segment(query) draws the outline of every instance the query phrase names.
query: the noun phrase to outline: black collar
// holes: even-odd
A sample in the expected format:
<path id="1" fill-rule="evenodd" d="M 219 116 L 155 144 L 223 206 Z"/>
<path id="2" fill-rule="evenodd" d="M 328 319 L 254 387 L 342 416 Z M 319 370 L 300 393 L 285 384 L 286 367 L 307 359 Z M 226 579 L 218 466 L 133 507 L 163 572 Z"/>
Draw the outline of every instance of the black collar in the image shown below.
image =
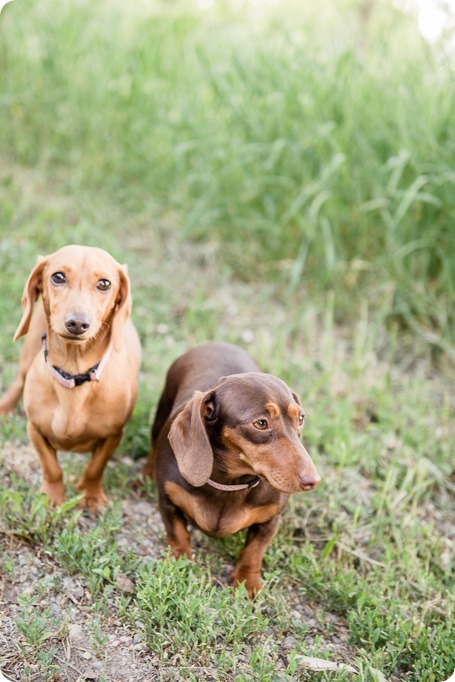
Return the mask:
<path id="1" fill-rule="evenodd" d="M 45 361 L 51 374 L 59 383 L 67 388 L 73 388 L 81 385 L 86 382 L 99 381 L 102 372 L 110 356 L 111 350 L 111 346 L 109 345 L 107 352 L 97 363 L 84 373 L 74 374 L 74 375 L 64 371 L 60 367 L 48 364 L 48 358 L 47 335 L 44 331 L 42 337 L 42 344 Z"/>

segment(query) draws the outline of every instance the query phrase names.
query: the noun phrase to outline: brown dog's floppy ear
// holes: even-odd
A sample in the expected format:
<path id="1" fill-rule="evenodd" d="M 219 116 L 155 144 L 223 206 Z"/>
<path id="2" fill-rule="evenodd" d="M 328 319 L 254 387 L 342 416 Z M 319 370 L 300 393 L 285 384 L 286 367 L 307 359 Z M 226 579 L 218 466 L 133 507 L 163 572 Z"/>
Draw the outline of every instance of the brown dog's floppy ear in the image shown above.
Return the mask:
<path id="1" fill-rule="evenodd" d="M 33 311 L 34 305 L 39 296 L 42 292 L 42 278 L 43 270 L 48 259 L 42 257 L 32 271 L 24 288 L 22 299 L 23 315 L 14 335 L 13 339 L 14 341 L 27 333 L 32 315 Z"/>
<path id="2" fill-rule="evenodd" d="M 206 410 L 206 403 L 213 392 L 203 393 L 197 390 L 184 409 L 176 418 L 171 427 L 168 438 L 174 452 L 180 472 L 185 479 L 193 486 L 198 487 L 206 483 L 212 471 L 213 465 L 213 452 L 205 429 L 204 418 Z"/>
<path id="3" fill-rule="evenodd" d="M 293 391 L 291 391 L 293 397 L 295 401 L 299 406 L 301 405 L 301 401 L 298 395 Z"/>
<path id="4" fill-rule="evenodd" d="M 111 336 L 115 352 L 121 351 L 123 336 L 123 328 L 131 313 L 132 302 L 130 290 L 130 281 L 127 272 L 127 265 L 119 265 L 120 285 L 113 318 L 111 330 Z"/>

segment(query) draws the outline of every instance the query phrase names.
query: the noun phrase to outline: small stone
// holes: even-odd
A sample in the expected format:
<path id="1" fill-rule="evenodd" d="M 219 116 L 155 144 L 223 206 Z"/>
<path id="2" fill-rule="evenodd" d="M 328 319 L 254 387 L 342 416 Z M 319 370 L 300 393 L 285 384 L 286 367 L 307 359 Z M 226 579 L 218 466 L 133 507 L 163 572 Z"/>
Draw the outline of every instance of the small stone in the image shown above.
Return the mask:
<path id="1" fill-rule="evenodd" d="M 34 586 L 30 584 L 29 584 L 21 590 L 21 594 L 22 596 L 27 595 L 32 595 L 34 591 Z"/>
<path id="2" fill-rule="evenodd" d="M 150 516 L 153 512 L 153 507 L 150 503 L 145 501 L 142 501 L 137 503 L 134 507 L 134 512 L 140 515 L 145 516 Z"/>
<path id="3" fill-rule="evenodd" d="M 78 586 L 79 587 L 75 587 L 71 592 L 71 595 L 76 599 L 78 600 L 83 598 L 84 596 L 84 591 L 82 587 Z"/>
<path id="4" fill-rule="evenodd" d="M 86 660 L 90 660 L 92 658 L 92 654 L 90 652 L 86 651 L 85 650 L 82 654 L 82 657 Z"/>
<path id="5" fill-rule="evenodd" d="M 117 575 L 115 584 L 117 588 L 124 592 L 131 593 L 135 593 L 135 587 L 133 582 L 123 573 L 119 572 Z"/>
<path id="6" fill-rule="evenodd" d="M 80 641 L 84 639 L 82 628 L 79 624 L 75 623 L 74 623 L 69 626 L 68 635 L 70 640 L 74 642 Z"/>

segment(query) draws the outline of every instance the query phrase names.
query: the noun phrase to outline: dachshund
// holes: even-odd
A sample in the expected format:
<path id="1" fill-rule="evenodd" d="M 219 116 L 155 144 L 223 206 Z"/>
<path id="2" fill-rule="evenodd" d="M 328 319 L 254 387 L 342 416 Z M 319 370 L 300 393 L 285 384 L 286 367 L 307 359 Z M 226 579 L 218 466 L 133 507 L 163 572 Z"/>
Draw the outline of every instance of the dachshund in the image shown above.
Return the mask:
<path id="1" fill-rule="evenodd" d="M 305 417 L 298 396 L 279 378 L 262 372 L 246 352 L 239 347 L 225 343 L 210 343 L 195 348 L 178 358 L 170 367 L 152 428 L 152 447 L 142 474 L 157 480 L 160 511 L 173 557 L 192 556 L 188 522 L 210 536 L 220 538 L 248 528 L 246 542 L 231 578 L 234 588 L 243 582 L 251 597 L 263 587 L 260 578 L 263 557 L 277 530 L 281 514 L 291 493 L 314 490 L 321 478 L 300 439 Z"/>
<path id="2" fill-rule="evenodd" d="M 130 317 L 131 307 L 130 285 L 126 266 L 119 265 L 110 254 L 99 248 L 69 245 L 41 259 L 31 273 L 25 286 L 22 300 L 23 314 L 13 340 L 27 334 L 15 380 L 0 402 L 0 414 L 12 410 L 23 392 L 28 434 L 40 460 L 43 477 L 42 489 L 47 495 L 51 504 L 58 507 L 65 499 L 62 471 L 57 459 L 57 450 L 93 453 L 76 488 L 84 494 L 80 506 L 91 508 L 100 507 L 108 502 L 101 483 L 104 468 L 121 439 L 123 428 L 130 416 L 137 398 L 137 382 L 141 353 L 140 341 Z"/>

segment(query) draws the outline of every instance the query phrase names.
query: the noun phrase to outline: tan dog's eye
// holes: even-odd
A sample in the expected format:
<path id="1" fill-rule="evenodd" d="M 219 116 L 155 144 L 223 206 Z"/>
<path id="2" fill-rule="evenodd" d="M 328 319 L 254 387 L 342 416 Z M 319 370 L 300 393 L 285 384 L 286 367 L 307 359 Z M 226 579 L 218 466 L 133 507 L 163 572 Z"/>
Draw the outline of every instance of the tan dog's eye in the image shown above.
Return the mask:
<path id="1" fill-rule="evenodd" d="M 268 423 L 266 419 L 260 419 L 253 422 L 253 426 L 258 429 L 261 430 L 267 429 L 268 427 Z"/>
<path id="2" fill-rule="evenodd" d="M 305 414 L 300 414 L 298 418 L 298 423 L 299 427 L 303 427 L 304 423 Z"/>
<path id="3" fill-rule="evenodd" d="M 61 285 L 66 283 L 66 278 L 63 272 L 56 272 L 50 278 L 52 283 L 57 286 Z"/>
<path id="4" fill-rule="evenodd" d="M 97 289 L 101 291 L 107 291 L 109 290 L 111 286 L 111 282 L 109 280 L 105 279 L 102 279 L 98 281 L 97 285 Z"/>

